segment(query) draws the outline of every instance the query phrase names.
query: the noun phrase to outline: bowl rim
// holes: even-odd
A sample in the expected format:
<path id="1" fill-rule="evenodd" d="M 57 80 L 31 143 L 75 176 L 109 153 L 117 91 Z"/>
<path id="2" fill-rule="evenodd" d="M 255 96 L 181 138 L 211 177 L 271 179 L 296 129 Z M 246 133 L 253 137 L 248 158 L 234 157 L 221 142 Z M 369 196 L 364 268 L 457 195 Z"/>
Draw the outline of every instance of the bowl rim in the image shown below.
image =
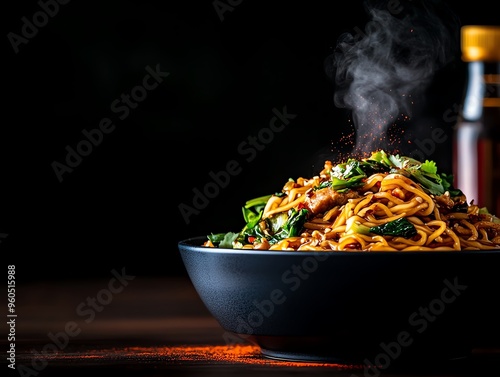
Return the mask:
<path id="1" fill-rule="evenodd" d="M 178 241 L 178 248 L 182 251 L 181 249 L 191 249 L 191 251 L 196 252 L 215 254 L 236 255 L 249 255 L 262 256 L 269 255 L 275 256 L 279 255 L 286 256 L 309 256 L 321 254 L 322 255 L 336 255 L 340 256 L 355 255 L 413 255 L 445 255 L 454 254 L 467 255 L 500 254 L 500 249 L 486 250 L 463 250 L 457 251 L 453 250 L 423 251 L 397 251 L 393 250 L 375 251 L 362 250 L 358 251 L 317 251 L 313 250 L 307 251 L 268 250 L 244 249 L 236 249 L 202 246 L 201 243 L 208 238 L 205 236 L 197 236 Z"/>

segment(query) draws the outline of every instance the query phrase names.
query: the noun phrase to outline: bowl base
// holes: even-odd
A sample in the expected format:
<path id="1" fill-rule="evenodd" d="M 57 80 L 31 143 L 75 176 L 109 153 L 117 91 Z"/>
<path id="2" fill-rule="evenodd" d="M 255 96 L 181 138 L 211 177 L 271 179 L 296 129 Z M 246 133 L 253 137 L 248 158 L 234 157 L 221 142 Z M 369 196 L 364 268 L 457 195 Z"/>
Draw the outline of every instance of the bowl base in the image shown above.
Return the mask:
<path id="1" fill-rule="evenodd" d="M 350 344 L 344 343 L 344 347 L 332 346 L 331 340 L 320 337 L 288 337 L 252 336 L 249 340 L 260 348 L 262 356 L 270 359 L 295 362 L 330 363 L 348 365 L 363 365 L 367 367 L 374 367 L 378 365 L 380 369 L 410 366 L 436 365 L 468 359 L 471 355 L 472 349 L 466 344 L 456 344 L 452 346 L 448 343 L 445 347 L 432 347 L 427 344 L 423 347 L 417 347 L 397 350 L 393 349 L 382 352 L 379 347 L 360 347 L 361 342 L 356 344 Z"/>
<path id="2" fill-rule="evenodd" d="M 270 350 L 260 347 L 262 356 L 270 359 L 284 361 L 295 362 L 324 363 L 345 364 L 358 363 L 353 361 L 349 362 L 346 358 L 342 358 L 333 356 L 325 356 L 309 354 L 307 353 L 279 351 Z"/>

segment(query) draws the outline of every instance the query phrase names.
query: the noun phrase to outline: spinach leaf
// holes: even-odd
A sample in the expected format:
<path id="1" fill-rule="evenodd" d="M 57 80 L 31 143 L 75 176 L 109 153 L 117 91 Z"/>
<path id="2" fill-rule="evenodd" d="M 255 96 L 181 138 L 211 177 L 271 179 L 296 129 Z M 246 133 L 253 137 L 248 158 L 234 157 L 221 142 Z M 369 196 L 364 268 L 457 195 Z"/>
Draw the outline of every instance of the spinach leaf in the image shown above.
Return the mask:
<path id="1" fill-rule="evenodd" d="M 410 221 L 403 217 L 393 221 L 377 226 L 370 227 L 369 230 L 371 232 L 379 235 L 398 236 L 406 238 L 410 238 L 418 234 L 416 229 L 414 225 Z"/>
<path id="2" fill-rule="evenodd" d="M 300 234 L 302 227 L 306 220 L 309 212 L 308 210 L 304 208 L 298 211 L 293 208 L 288 211 L 288 219 L 280 230 L 272 236 L 268 241 L 272 244 L 277 242 L 280 240 L 291 237 L 294 237 Z"/>

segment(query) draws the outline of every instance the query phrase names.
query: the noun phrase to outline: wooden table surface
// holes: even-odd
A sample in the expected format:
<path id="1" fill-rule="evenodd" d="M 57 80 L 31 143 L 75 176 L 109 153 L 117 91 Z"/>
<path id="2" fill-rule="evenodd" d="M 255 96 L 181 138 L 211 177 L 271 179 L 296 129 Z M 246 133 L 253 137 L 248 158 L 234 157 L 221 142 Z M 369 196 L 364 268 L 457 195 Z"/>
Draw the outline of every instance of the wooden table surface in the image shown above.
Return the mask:
<path id="1" fill-rule="evenodd" d="M 123 376 L 176 376 L 180 375 L 207 376 L 233 375 L 256 376 L 324 375 L 358 377 L 376 377 L 380 374 L 396 376 L 500 376 L 500 349 L 476 350 L 470 358 L 430 368 L 417 366 L 408 366 L 405 370 L 376 372 L 367 370 L 361 365 L 349 365 L 291 362 L 268 359 L 260 354 L 258 347 L 248 343 L 227 343 L 227 334 L 204 306 L 187 277 L 154 278 L 137 276 L 127 281 L 111 277 L 86 280 L 69 280 L 61 282 L 32 282 L 16 286 L 16 308 L 14 325 L 6 324 L 2 341 L 2 353 L 9 355 L 1 360 L 2 375 L 38 376 L 61 376 L 90 375 L 94 372 Z M 9 342 L 6 336 L 15 332 L 15 341 Z M 14 352 L 9 353 L 10 343 L 14 344 Z"/>

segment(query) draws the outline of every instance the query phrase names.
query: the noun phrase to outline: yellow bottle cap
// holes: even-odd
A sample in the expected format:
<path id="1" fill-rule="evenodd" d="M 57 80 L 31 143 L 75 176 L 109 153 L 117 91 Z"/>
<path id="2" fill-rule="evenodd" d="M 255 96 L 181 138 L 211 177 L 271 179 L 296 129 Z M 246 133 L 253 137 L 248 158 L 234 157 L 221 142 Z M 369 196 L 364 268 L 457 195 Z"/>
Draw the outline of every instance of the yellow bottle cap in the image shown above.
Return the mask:
<path id="1" fill-rule="evenodd" d="M 461 29 L 461 40 L 462 60 L 466 62 L 475 61 L 500 61 L 500 26 L 464 25 Z"/>

